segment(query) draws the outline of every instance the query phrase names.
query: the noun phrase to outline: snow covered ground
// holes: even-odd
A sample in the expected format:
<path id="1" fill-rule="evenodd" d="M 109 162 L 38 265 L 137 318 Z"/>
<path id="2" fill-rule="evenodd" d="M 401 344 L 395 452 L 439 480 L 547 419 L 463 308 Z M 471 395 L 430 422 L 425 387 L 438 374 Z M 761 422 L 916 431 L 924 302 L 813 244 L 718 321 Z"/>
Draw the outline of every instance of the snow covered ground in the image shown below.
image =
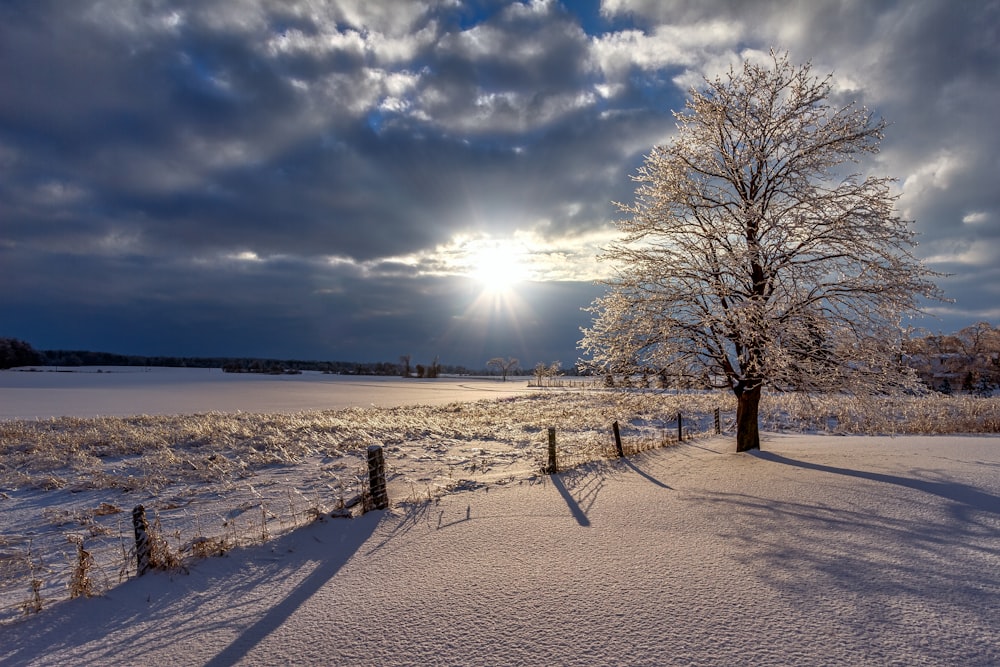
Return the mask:
<path id="1" fill-rule="evenodd" d="M 84 367 L 59 371 L 42 366 L 37 372 L 22 370 L 0 372 L 0 419 L 29 419 L 66 416 L 108 416 L 190 414 L 213 411 L 224 412 L 285 413 L 376 405 L 387 407 L 415 403 L 436 404 L 522 394 L 528 392 L 526 377 L 500 383 L 499 378 L 457 377 L 428 380 L 372 376 L 346 376 L 307 371 L 296 375 L 234 374 L 213 369 L 118 367 Z"/>
<path id="2" fill-rule="evenodd" d="M 450 494 L 433 503 L 405 504 L 350 520 L 325 520 L 266 544 L 198 562 L 187 575 L 154 573 L 128 582 L 95 599 L 77 599 L 0 630 L 0 662 L 6 665 L 41 664 L 271 665 L 276 664 L 373 665 L 621 664 L 644 665 L 1000 665 L 1000 440 L 994 437 L 852 437 L 767 435 L 764 453 L 734 454 L 729 437 L 708 438 L 511 485 Z"/>
<path id="3" fill-rule="evenodd" d="M 395 500 L 431 499 L 453 490 L 505 484 L 537 474 L 545 452 L 545 426 L 559 426 L 562 464 L 607 457 L 611 421 L 637 418 L 643 409 L 607 395 L 580 396 L 557 389 L 542 394 L 519 382 L 465 378 L 428 381 L 306 375 L 289 378 L 246 375 L 228 376 L 199 369 L 104 369 L 68 373 L 24 372 L 0 373 L 9 393 L 27 404 L 16 387 L 35 399 L 27 414 L 51 417 L 0 420 L 0 624 L 70 597 L 81 556 L 91 563 L 86 570 L 94 591 L 103 592 L 136 574 L 130 510 L 141 503 L 173 552 L 184 558 L 268 540 L 359 499 L 367 480 L 366 447 L 372 443 L 385 446 L 390 496 Z M 630 448 L 663 439 L 660 426 L 652 422 L 644 444 L 640 429 L 624 426 Z M 297 412 L 279 408 L 292 405 L 297 395 L 304 405 L 339 403 L 365 407 Z M 100 417 L 124 401 L 142 416 Z M 199 406 L 198 414 L 163 415 L 182 404 Z M 266 412 L 219 412 L 229 402 Z M 658 399 L 656 408 L 677 411 Z M 510 401 L 520 394 L 529 402 Z"/>
<path id="4" fill-rule="evenodd" d="M 335 385 L 360 406 L 378 401 L 405 407 L 278 415 L 284 378 L 234 377 L 193 370 L 151 378 L 0 373 L 0 407 L 11 382 L 35 382 L 34 423 L 9 422 L 0 437 L 12 442 L 0 471 L 0 576 L 31 560 L 32 574 L 45 579 L 42 611 L 16 619 L 30 589 L 18 578 L 11 615 L 0 627 L 0 665 L 128 664 L 187 665 L 631 664 L 668 665 L 796 664 L 996 665 L 1000 658 L 1000 438 L 993 436 L 868 437 L 766 433 L 763 453 L 735 454 L 731 436 L 703 436 L 618 460 L 606 458 L 610 420 L 621 420 L 627 448 L 644 439 L 655 444 L 670 427 L 654 415 L 688 409 L 698 397 L 594 392 L 529 392 L 523 384 L 450 380 L 427 383 L 418 403 L 445 397 L 432 389 L 457 384 L 437 407 L 410 406 L 413 396 L 372 398 L 361 379 L 304 378 L 301 385 Z M 136 501 L 162 512 L 169 544 L 176 546 L 222 519 L 230 542 L 223 556 L 188 562 L 188 573 L 152 573 L 119 583 L 117 568 L 96 564 L 90 572 L 102 595 L 64 601 L 75 547 L 65 538 L 79 534 L 88 550 L 128 561 L 129 510 Z M 308 522 L 313 509 L 328 510 L 361 460 L 350 442 L 386 444 L 393 507 L 354 518 Z M 84 420 L 44 420 L 73 406 L 90 416 L 129 399 L 141 414 L 190 392 L 203 410 L 222 410 L 213 400 L 252 395 L 256 386 L 268 387 L 271 402 L 238 408 L 276 413 Z M 574 448 L 600 460 L 551 476 L 538 474 L 546 424 L 559 426 L 560 453 Z M 516 399 L 467 403 L 491 387 L 527 394 Z M 87 403 L 88 387 L 101 382 L 111 402 Z M 995 421 L 995 405 L 977 401 L 978 420 Z M 35 457 L 53 457 L 51 464 L 28 465 Z M 261 544 L 262 531 L 279 537 Z"/>

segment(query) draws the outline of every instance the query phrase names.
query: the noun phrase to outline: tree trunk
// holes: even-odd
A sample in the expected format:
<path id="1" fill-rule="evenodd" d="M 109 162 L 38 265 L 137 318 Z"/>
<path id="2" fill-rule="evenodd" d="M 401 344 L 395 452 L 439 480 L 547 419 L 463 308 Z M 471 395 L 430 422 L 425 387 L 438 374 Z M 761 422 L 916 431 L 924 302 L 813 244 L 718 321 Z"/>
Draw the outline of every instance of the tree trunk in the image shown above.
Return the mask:
<path id="1" fill-rule="evenodd" d="M 752 382 L 750 390 L 741 382 L 736 389 L 736 395 L 738 400 L 736 425 L 737 435 L 737 452 L 760 450 L 760 445 L 758 421 L 758 410 L 762 387 L 760 382 Z"/>

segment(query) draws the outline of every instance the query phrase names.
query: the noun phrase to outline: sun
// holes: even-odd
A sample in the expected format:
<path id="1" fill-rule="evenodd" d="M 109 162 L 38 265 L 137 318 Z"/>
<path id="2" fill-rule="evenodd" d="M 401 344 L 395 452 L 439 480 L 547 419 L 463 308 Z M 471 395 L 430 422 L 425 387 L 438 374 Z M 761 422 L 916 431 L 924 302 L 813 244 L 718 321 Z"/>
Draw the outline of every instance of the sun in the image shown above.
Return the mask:
<path id="1" fill-rule="evenodd" d="M 527 279 L 528 273 L 526 264 L 527 252 L 522 246 L 509 242 L 494 241 L 486 243 L 480 243 L 468 249 L 467 263 L 469 276 L 479 283 L 485 292 L 502 294 L 514 290 L 517 285 Z"/>

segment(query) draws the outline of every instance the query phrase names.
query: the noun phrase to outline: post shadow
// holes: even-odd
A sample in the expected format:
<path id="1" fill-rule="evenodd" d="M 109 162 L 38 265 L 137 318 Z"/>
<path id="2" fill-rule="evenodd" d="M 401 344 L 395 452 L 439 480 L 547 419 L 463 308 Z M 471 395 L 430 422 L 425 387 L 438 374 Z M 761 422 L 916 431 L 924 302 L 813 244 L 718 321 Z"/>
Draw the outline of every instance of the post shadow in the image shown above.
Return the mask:
<path id="1" fill-rule="evenodd" d="M 205 667 L 229 667 L 237 663 L 289 618 L 318 591 L 329 582 L 375 531 L 378 522 L 370 519 L 364 520 L 352 520 L 349 526 L 358 530 L 351 532 L 349 541 L 331 545 L 330 557 L 326 559 L 282 600 L 274 605 L 256 622 L 244 631 L 226 647 L 207 663 Z"/>
<path id="2" fill-rule="evenodd" d="M 653 476 L 637 467 L 632 461 L 627 458 L 620 459 L 624 464 L 626 466 L 638 474 L 652 483 L 664 489 L 673 490 L 670 486 L 653 477 Z"/>
<path id="3" fill-rule="evenodd" d="M 549 478 L 564 500 L 569 508 L 571 513 L 580 526 L 588 528 L 591 524 L 586 514 L 568 490 L 565 485 L 559 474 L 552 474 Z"/>

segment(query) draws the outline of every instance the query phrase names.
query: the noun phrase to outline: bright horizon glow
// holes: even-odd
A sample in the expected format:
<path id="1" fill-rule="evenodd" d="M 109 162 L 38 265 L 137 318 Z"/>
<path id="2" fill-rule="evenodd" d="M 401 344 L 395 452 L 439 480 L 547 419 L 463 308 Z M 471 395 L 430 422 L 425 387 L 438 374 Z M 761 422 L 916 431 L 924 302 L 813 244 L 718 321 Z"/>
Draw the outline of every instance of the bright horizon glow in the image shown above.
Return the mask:
<path id="1" fill-rule="evenodd" d="M 472 297 L 462 315 L 454 317 L 444 338 L 458 340 L 488 340 L 498 331 L 504 332 L 507 350 L 501 354 L 511 354 L 510 350 L 525 350 L 524 321 L 535 321 L 522 292 L 530 286 L 525 283 L 536 278 L 533 272 L 534 260 L 529 244 L 517 238 L 498 239 L 487 236 L 455 238 L 452 251 L 454 275 L 464 278 L 473 288 L 468 295 Z M 484 352 L 486 359 L 501 353 L 497 350 Z"/>
<path id="2" fill-rule="evenodd" d="M 508 241 L 483 241 L 468 244 L 467 253 L 468 275 L 478 282 L 486 293 L 503 294 L 514 290 L 518 284 L 526 280 L 530 276 L 526 261 L 528 255 L 527 250 L 523 245 Z"/>

